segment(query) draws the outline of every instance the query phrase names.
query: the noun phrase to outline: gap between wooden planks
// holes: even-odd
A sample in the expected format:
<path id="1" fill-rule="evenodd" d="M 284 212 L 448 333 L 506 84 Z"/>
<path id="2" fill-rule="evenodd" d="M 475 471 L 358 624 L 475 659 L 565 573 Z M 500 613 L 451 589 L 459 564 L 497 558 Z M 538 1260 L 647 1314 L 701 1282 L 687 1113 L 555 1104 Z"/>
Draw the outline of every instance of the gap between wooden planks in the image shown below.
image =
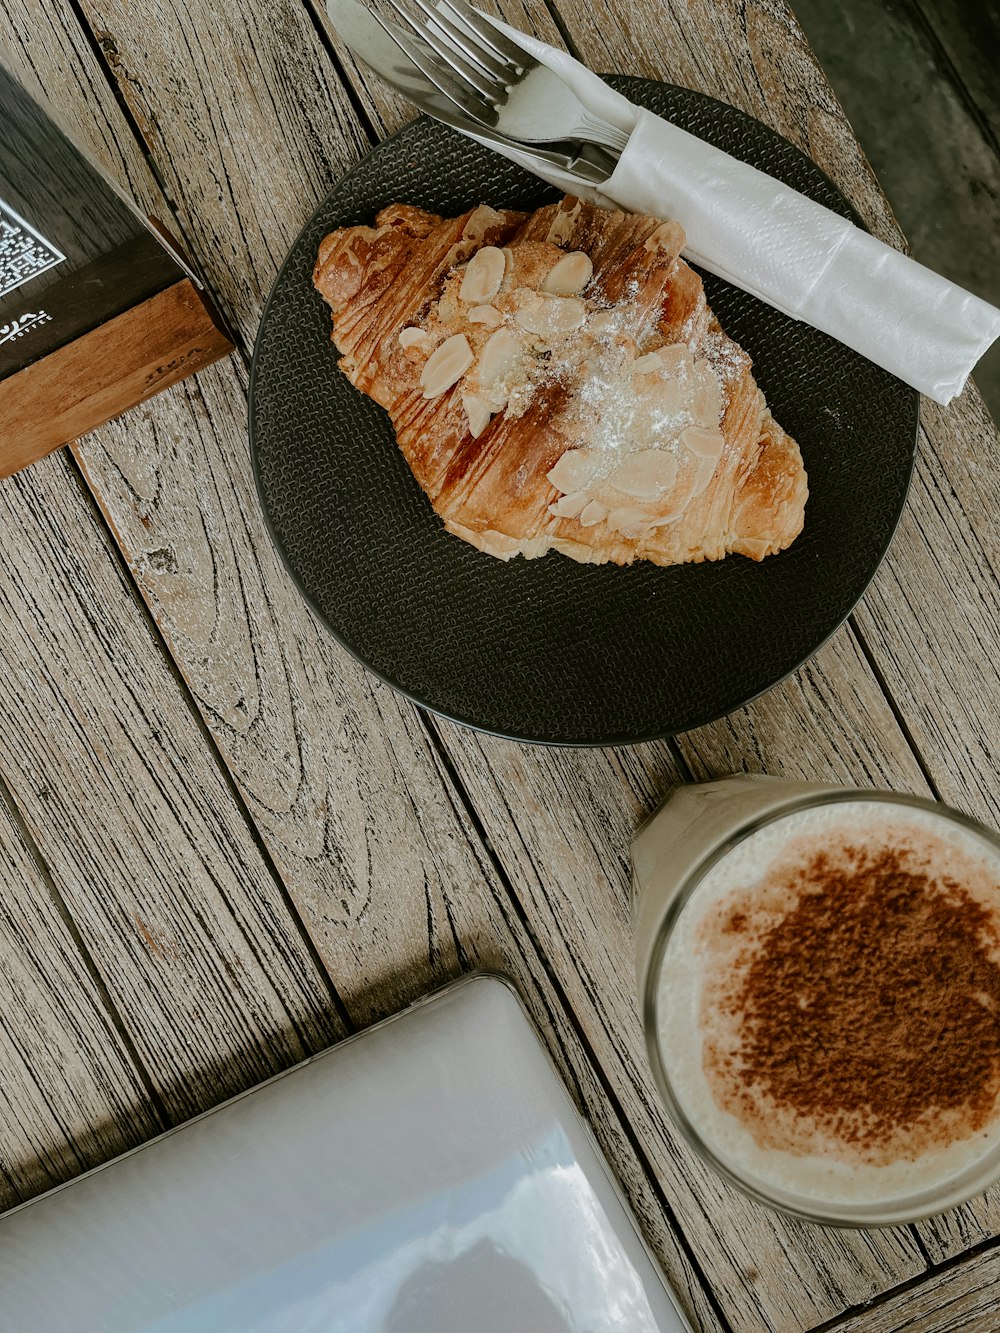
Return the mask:
<path id="1" fill-rule="evenodd" d="M 995 1333 L 1000 1324 L 1000 1245 L 995 1241 L 971 1254 L 952 1259 L 927 1279 L 909 1283 L 868 1306 L 818 1327 L 812 1333 Z"/>
<path id="2" fill-rule="evenodd" d="M 824 762 L 828 762 L 834 766 L 839 766 L 845 762 L 850 765 L 853 762 L 859 761 L 863 754 L 864 747 L 863 742 L 864 732 L 856 724 L 853 728 L 853 739 L 850 744 L 847 744 L 843 750 L 837 750 L 833 756 L 829 756 L 828 749 L 824 746 L 820 746 L 820 752 Z M 169 565 L 169 557 L 159 556 L 160 551 L 168 551 L 168 548 L 157 548 L 155 552 L 151 552 L 151 555 L 158 555 L 160 560 L 153 561 L 153 569 L 144 572 L 147 577 L 147 587 L 152 584 L 159 583 L 161 589 L 168 584 L 168 577 L 158 580 L 152 578 L 155 573 L 162 573 L 166 576 L 169 576 L 169 569 L 157 568 L 157 565 L 163 565 L 164 561 Z M 836 680 L 839 675 L 839 664 L 837 664 L 837 669 L 832 674 L 831 679 L 826 683 L 830 686 L 827 692 L 827 697 L 823 698 L 823 689 L 820 689 L 820 696 L 829 707 L 829 700 L 836 700 L 837 689 L 832 687 L 843 684 L 843 680 Z M 872 759 L 863 770 L 866 775 L 870 770 L 876 774 L 875 780 L 885 780 L 879 777 L 879 773 L 892 772 L 893 765 L 880 764 L 879 755 Z M 781 735 L 781 728 L 787 729 L 788 719 L 779 706 L 776 711 L 773 717 L 777 723 L 777 728 L 776 741 L 780 743 L 783 738 Z M 875 707 L 875 715 L 883 724 L 887 730 L 887 735 L 891 736 L 893 725 L 890 718 L 885 717 L 884 701 L 881 701 L 881 717 L 879 708 Z M 533 773 L 532 775 L 537 787 L 544 791 L 545 788 L 544 781 L 539 781 L 545 774 Z M 164 616 L 164 608 L 160 607 L 160 612 L 166 624 L 172 619 L 168 609 Z M 287 244 L 291 236 L 280 237 L 282 236 L 277 237 L 277 246 L 282 243 Z M 852 731 L 851 720 L 848 720 L 848 724 L 842 729 L 851 737 Z M 168 144 L 164 146 L 168 152 L 176 152 L 177 144 Z M 134 94 L 137 80 L 133 79 L 128 81 L 128 86 Z M 876 698 L 880 698 L 879 694 L 869 681 L 869 693 L 872 693 Z M 245 300 L 247 293 L 238 291 L 236 293 L 237 299 L 241 299 Z M 115 44 L 115 50 L 117 54 L 117 59 L 121 60 L 120 49 L 120 44 Z M 187 607 L 186 616 L 191 610 L 191 603 L 186 604 L 179 600 L 182 607 Z M 243 200 L 240 200 L 240 216 L 244 217 L 243 204 Z M 252 301 L 259 293 L 253 292 L 252 287 L 249 293 Z M 899 749 L 899 739 L 889 745 L 889 749 L 892 749 L 894 743 Z M 861 710 L 861 717 L 863 717 L 863 721 L 869 721 L 868 717 L 864 715 L 864 710 Z M 253 326 L 253 319 L 255 319 L 255 313 L 251 312 L 251 329 Z M 144 113 L 143 117 L 137 117 L 137 119 L 148 119 L 148 116 Z M 805 762 L 809 759 L 808 750 L 805 754 Z M 205 670 L 205 677 L 212 673 L 209 670 Z M 804 721 L 811 722 L 812 718 L 807 716 Z M 171 127 L 172 131 L 176 133 L 178 127 Z M 766 722 L 770 720 L 765 713 L 764 720 Z M 155 603 L 156 593 L 153 593 L 153 603 Z M 825 718 L 820 715 L 820 720 L 825 722 Z M 157 132 L 161 132 L 160 127 L 156 127 Z M 161 169 L 163 169 L 163 160 L 161 160 Z M 801 718 L 795 718 L 796 722 L 801 720 Z M 296 117 L 292 115 L 292 120 L 295 121 Z M 237 120 L 239 120 L 239 112 L 237 112 Z M 793 717 L 795 717 L 795 710 L 793 710 Z M 219 722 L 216 722 L 216 726 L 219 726 Z M 319 121 L 320 125 L 324 121 Z M 144 571 L 139 571 L 140 575 Z M 286 32 L 283 36 L 287 36 Z M 248 217 L 252 215 L 247 214 Z"/>

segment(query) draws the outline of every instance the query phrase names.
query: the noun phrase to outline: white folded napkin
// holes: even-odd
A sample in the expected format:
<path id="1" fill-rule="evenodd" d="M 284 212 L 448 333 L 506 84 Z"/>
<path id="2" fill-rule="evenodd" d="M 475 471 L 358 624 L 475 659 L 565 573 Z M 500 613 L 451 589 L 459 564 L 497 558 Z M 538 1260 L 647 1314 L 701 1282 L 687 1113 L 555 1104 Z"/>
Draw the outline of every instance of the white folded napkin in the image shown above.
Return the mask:
<path id="1" fill-rule="evenodd" d="M 676 220 L 686 232 L 685 257 L 771 305 L 833 336 L 939 403 L 946 404 L 961 391 L 974 365 L 1000 333 L 1000 310 L 950 282 L 771 177 L 628 101 L 570 55 L 487 16 L 493 23 L 569 83 L 587 108 L 631 135 L 615 171 L 598 192 L 556 170 L 538 171 L 528 156 L 515 150 L 495 149 L 565 191 L 597 203 Z"/>

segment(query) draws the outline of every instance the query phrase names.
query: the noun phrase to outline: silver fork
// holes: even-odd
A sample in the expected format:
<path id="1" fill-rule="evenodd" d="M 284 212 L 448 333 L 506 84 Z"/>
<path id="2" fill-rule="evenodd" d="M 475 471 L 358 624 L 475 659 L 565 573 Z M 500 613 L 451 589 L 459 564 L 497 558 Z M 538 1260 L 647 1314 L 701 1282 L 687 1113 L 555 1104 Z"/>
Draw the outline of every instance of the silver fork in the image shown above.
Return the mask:
<path id="1" fill-rule="evenodd" d="M 419 42 L 393 27 L 394 38 L 427 78 L 465 115 L 522 143 L 568 140 L 596 144 L 621 154 L 627 144 L 628 134 L 589 112 L 571 88 L 557 75 L 496 28 L 464 0 L 412 0 L 427 21 L 423 24 L 396 0 L 386 0 L 397 16 L 410 28 Z"/>
<path id="2" fill-rule="evenodd" d="M 327 0 L 327 11 L 335 29 L 354 54 L 393 88 L 424 113 L 499 150 L 516 149 L 527 165 L 551 168 L 591 185 L 602 185 L 616 168 L 617 154 L 594 144 L 566 140 L 527 144 L 515 141 L 467 116 L 431 82 L 408 52 L 416 48 L 415 55 L 433 53 L 419 38 L 411 37 L 358 0 Z"/>

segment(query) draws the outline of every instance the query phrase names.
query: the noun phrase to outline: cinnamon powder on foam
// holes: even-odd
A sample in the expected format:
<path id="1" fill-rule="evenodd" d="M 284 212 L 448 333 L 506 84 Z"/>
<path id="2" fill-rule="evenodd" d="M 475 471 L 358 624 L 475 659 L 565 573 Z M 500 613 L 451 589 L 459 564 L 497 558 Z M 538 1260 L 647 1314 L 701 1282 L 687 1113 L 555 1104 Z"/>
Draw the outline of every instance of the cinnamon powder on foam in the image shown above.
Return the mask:
<path id="1" fill-rule="evenodd" d="M 708 976 L 702 1004 L 705 1073 L 718 1103 L 744 1123 L 760 1146 L 800 1153 L 820 1152 L 875 1165 L 910 1159 L 976 1133 L 1000 1114 L 1000 883 L 986 881 L 982 865 L 961 878 L 978 877 L 976 894 L 942 871 L 941 843 L 921 853 L 918 842 L 877 847 L 827 843 L 826 849 L 785 861 L 760 886 L 733 894 L 700 931 Z"/>

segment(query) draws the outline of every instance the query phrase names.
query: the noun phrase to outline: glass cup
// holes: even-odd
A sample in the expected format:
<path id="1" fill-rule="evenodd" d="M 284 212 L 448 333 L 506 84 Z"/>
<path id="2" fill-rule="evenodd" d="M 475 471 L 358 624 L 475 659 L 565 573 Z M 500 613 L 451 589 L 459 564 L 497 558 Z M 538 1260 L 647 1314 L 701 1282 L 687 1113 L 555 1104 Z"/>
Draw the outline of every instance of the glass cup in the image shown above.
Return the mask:
<path id="1" fill-rule="evenodd" d="M 1000 1094 L 988 1122 L 969 1137 L 939 1138 L 940 1156 L 915 1153 L 877 1167 L 846 1163 L 836 1144 L 809 1139 L 810 1147 L 790 1152 L 764 1144 L 769 1131 L 756 1129 L 715 1101 L 705 1063 L 705 986 L 710 986 L 699 943 L 698 924 L 727 897 L 727 876 L 751 894 L 767 866 L 754 860 L 758 846 L 770 865 L 786 839 L 829 821 L 874 820 L 872 827 L 889 827 L 896 811 L 898 828 L 918 826 L 951 856 L 982 868 L 980 899 L 992 903 L 993 921 L 1000 928 L 1000 836 L 941 804 L 915 797 L 759 776 L 738 776 L 676 788 L 639 830 L 633 842 L 632 918 L 635 932 L 638 994 L 650 1064 L 661 1096 L 684 1137 L 709 1165 L 744 1193 L 777 1210 L 826 1225 L 888 1226 L 921 1218 L 959 1204 L 1000 1178 Z M 1000 933 L 991 957 L 1000 965 Z"/>

